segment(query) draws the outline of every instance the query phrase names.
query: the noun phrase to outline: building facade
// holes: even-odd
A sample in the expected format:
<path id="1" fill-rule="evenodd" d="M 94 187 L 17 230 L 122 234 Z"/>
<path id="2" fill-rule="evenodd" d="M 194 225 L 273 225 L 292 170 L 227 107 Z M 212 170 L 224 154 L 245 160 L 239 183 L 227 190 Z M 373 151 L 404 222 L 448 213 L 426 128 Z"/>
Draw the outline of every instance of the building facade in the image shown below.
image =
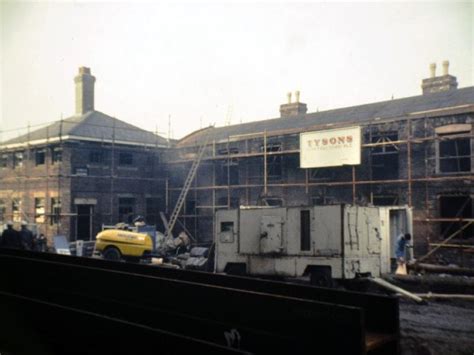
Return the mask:
<path id="1" fill-rule="evenodd" d="M 431 76 L 422 82 L 422 95 L 320 112 L 309 113 L 298 92 L 280 107 L 280 117 L 218 128 L 209 127 L 192 133 L 179 141 L 173 142 L 94 110 L 94 78 L 88 68 L 81 68 L 76 78 L 76 115 L 0 144 L 0 220 L 28 221 L 38 223 L 40 232 L 50 236 L 63 233 L 71 239 L 92 239 L 103 225 L 130 221 L 135 215 L 142 215 L 164 232 L 159 213 L 171 214 L 187 175 L 200 147 L 206 146 L 205 152 L 173 233 L 184 230 L 201 244 L 212 243 L 215 227 L 215 212 L 220 209 L 236 208 L 243 205 L 281 205 L 285 206 L 338 204 L 343 203 L 365 205 L 407 205 L 413 208 L 414 239 L 417 254 L 425 252 L 429 246 L 457 233 L 454 239 L 458 243 L 473 243 L 474 230 L 469 223 L 473 221 L 473 153 L 474 87 L 459 88 L 456 78 L 448 73 L 449 63 L 444 62 L 442 75 L 437 76 L 432 64 Z M 360 130 L 360 164 L 302 168 L 300 134 L 311 132 L 324 133 L 353 127 Z"/>
<path id="2" fill-rule="evenodd" d="M 298 91 L 295 102 L 291 102 L 291 93 L 287 104 L 281 105 L 279 118 L 217 128 L 209 128 L 195 132 L 179 141 L 167 154 L 169 177 L 168 199 L 172 205 L 179 195 L 185 174 L 195 156 L 199 146 L 208 140 L 208 147 L 182 212 L 182 222 L 202 242 L 212 242 L 215 227 L 215 211 L 219 209 L 235 208 L 241 205 L 320 205 L 346 203 L 364 205 L 407 205 L 413 208 L 415 250 L 418 255 L 426 251 L 430 244 L 443 240 L 462 228 L 455 240 L 472 241 L 473 230 L 468 224 L 473 218 L 473 161 L 472 126 L 474 118 L 474 87 L 458 89 L 456 78 L 448 73 L 449 63 L 444 62 L 442 75 L 436 76 L 433 64 L 431 77 L 422 82 L 422 95 L 401 99 L 308 114 L 306 105 L 300 102 Z M 349 127 L 359 127 L 361 131 L 360 165 L 345 165 L 334 167 L 300 168 L 300 134 L 306 132 L 324 132 Z"/>
<path id="3" fill-rule="evenodd" d="M 163 207 L 165 190 L 165 179 L 162 161 L 163 151 L 168 148 L 168 142 L 159 136 L 128 124 L 94 109 L 94 87 L 95 79 L 88 68 L 81 67 L 75 79 L 76 91 L 76 114 L 71 117 L 5 142 L 0 147 L 0 221 L 12 220 L 18 224 L 23 220 L 37 224 L 39 232 L 51 237 L 58 234 L 65 235 L 71 240 L 81 239 L 86 240 L 93 239 L 104 224 L 114 224 L 121 221 L 129 222 L 137 215 L 144 215 L 153 223 L 161 223 L 156 217 Z"/>

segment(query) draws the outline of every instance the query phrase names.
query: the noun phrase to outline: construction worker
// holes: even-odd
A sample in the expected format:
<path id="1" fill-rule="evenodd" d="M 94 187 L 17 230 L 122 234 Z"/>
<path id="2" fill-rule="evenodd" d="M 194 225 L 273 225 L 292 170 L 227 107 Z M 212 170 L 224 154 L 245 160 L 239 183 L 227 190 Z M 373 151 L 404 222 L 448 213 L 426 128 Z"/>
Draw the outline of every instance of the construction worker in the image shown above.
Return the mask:
<path id="1" fill-rule="evenodd" d="M 7 229 L 3 231 L 2 236 L 0 242 L 0 246 L 8 248 L 12 248 L 21 249 L 22 245 L 20 236 L 19 232 L 14 229 L 13 228 L 13 222 L 8 220 L 7 225 Z"/>
<path id="2" fill-rule="evenodd" d="M 41 233 L 35 240 L 34 242 L 35 250 L 41 252 L 46 252 L 47 250 L 47 241 L 45 236 Z"/>
<path id="3" fill-rule="evenodd" d="M 408 233 L 404 233 L 406 234 L 400 234 L 397 239 L 395 254 L 397 261 L 397 267 L 396 274 L 401 274 L 405 275 L 407 274 L 406 263 L 406 248 L 409 243 L 411 239 L 411 235 Z"/>
<path id="4" fill-rule="evenodd" d="M 21 224 L 21 228 L 20 233 L 19 231 L 21 241 L 22 249 L 27 250 L 33 250 L 34 246 L 34 241 L 33 234 L 27 227 L 27 222 L 22 220 Z"/>

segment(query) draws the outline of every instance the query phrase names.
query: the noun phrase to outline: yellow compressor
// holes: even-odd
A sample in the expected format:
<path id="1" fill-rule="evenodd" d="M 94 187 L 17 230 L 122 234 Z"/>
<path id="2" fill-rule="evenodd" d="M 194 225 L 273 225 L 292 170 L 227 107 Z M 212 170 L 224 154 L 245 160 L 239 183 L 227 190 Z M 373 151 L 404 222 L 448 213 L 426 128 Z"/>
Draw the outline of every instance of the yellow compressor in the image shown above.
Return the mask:
<path id="1" fill-rule="evenodd" d="M 96 237 L 95 252 L 109 260 L 119 260 L 123 259 L 129 261 L 133 261 L 137 262 L 141 259 L 152 257 L 151 255 L 153 248 L 153 243 L 152 239 L 148 234 L 118 229 L 107 229 L 99 233 Z"/>

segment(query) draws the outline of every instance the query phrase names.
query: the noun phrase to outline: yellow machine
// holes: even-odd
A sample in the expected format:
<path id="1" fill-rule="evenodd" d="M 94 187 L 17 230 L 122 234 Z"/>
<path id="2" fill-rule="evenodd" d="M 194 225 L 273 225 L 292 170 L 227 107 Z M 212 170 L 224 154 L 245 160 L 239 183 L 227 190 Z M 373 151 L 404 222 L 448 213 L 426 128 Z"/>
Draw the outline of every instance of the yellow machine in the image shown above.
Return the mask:
<path id="1" fill-rule="evenodd" d="M 99 233 L 96 237 L 95 251 L 104 257 L 104 259 L 113 260 L 119 260 L 124 259 L 130 261 L 139 261 L 140 259 L 150 257 L 153 250 L 153 242 L 151 237 L 147 234 L 118 229 L 108 229 Z"/>

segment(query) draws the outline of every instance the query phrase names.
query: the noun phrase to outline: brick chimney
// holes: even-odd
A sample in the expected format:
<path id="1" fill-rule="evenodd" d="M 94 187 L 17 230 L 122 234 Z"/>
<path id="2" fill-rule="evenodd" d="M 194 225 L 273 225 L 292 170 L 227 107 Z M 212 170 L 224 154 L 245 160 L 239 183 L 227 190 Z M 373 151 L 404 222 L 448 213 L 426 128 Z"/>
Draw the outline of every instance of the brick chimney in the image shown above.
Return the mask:
<path id="1" fill-rule="evenodd" d="M 300 96 L 300 92 L 299 91 L 295 91 L 295 102 L 292 102 L 292 94 L 290 91 L 287 95 L 288 99 L 288 103 L 280 105 L 280 117 L 283 118 L 292 117 L 306 114 L 307 110 L 307 105 L 304 103 L 300 103 L 299 100 Z"/>
<path id="2" fill-rule="evenodd" d="M 75 99 L 76 103 L 76 115 L 82 115 L 89 111 L 94 111 L 94 89 L 95 77 L 91 75 L 90 68 L 84 67 L 79 67 L 78 75 L 74 79 L 76 87 Z"/>
<path id="3" fill-rule="evenodd" d="M 458 85 L 456 77 L 449 74 L 449 61 L 446 60 L 442 62 L 443 68 L 443 74 L 440 76 L 436 76 L 436 64 L 434 63 L 430 64 L 430 78 L 424 79 L 422 81 L 422 89 L 423 95 L 433 93 L 452 90 L 456 89 Z"/>

